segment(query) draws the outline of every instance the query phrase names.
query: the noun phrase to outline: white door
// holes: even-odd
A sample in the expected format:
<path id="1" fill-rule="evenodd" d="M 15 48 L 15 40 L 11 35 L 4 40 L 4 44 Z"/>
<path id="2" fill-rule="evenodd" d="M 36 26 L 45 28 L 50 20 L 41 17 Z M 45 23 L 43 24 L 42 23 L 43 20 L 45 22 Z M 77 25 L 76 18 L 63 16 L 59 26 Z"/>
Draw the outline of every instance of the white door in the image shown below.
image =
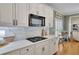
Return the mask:
<path id="1" fill-rule="evenodd" d="M 12 4 L 8 3 L 9 4 L 5 3 L 1 3 L 3 4 L 0 4 L 0 25 L 3 26 L 12 26 L 13 25 L 12 16 Z"/>

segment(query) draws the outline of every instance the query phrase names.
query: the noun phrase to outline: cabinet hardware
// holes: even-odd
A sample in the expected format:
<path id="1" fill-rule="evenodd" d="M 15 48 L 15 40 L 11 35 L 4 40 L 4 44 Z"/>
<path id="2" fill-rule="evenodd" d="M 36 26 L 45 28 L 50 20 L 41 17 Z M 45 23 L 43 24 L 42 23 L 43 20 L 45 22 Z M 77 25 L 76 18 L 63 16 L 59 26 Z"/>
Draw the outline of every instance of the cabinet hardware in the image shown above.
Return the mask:
<path id="1" fill-rule="evenodd" d="M 16 23 L 14 18 L 13 20 L 13 24 L 15 27 L 15 23 Z"/>
<path id="2" fill-rule="evenodd" d="M 25 49 L 28 51 L 29 51 L 29 49 Z"/>
<path id="3" fill-rule="evenodd" d="M 16 19 L 16 25 L 18 25 L 18 21 Z"/>
<path id="4" fill-rule="evenodd" d="M 42 51 L 45 51 L 45 47 L 44 48 L 43 46 Z"/>

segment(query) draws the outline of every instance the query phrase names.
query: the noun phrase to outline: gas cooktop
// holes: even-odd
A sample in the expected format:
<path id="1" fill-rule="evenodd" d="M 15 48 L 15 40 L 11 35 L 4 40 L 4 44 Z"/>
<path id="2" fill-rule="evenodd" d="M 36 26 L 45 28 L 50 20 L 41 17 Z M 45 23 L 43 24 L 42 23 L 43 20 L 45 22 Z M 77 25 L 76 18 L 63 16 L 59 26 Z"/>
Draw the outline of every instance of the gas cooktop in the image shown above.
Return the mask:
<path id="1" fill-rule="evenodd" d="M 37 42 L 48 38 L 42 37 L 37 36 L 35 37 L 31 37 L 26 39 L 32 42 Z"/>

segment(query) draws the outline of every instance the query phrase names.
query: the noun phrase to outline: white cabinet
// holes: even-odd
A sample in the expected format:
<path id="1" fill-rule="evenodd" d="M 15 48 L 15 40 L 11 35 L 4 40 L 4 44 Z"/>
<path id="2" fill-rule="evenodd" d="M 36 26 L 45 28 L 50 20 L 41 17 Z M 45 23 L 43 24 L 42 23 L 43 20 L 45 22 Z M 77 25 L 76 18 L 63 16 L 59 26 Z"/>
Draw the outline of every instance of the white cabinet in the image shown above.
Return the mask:
<path id="1" fill-rule="evenodd" d="M 38 55 L 48 55 L 49 54 L 49 50 L 48 43 L 50 41 L 46 41 L 38 43 L 37 43 L 35 47 L 35 54 Z"/>
<path id="2" fill-rule="evenodd" d="M 54 16 L 54 12 L 52 8 L 50 10 L 49 22 L 49 27 L 53 27 L 53 21 L 54 17 L 53 19 Z"/>
<path id="3" fill-rule="evenodd" d="M 3 4 L 0 4 L 0 26 L 6 26 L 4 25 L 8 26 L 12 26 L 13 25 L 12 16 L 12 4 L 8 3 L 10 4 L 5 3 L 1 3 Z"/>
<path id="4" fill-rule="evenodd" d="M 52 8 L 49 6 L 44 4 L 38 3 L 34 3 L 30 4 L 30 13 L 35 14 L 40 16 L 44 16 L 45 18 L 45 25 L 46 23 L 45 27 L 53 27 L 53 19 L 54 13 L 53 8 Z"/>
<path id="5" fill-rule="evenodd" d="M 30 13 L 37 15 L 45 17 L 45 27 L 53 27 L 53 9 L 49 6 L 45 4 L 39 3 L 26 3 L 28 4 L 24 3 L 18 3 L 20 4 L 16 3 L 12 4 L 11 3 L 7 4 L 8 3 L 2 3 L 4 4 L 0 4 L 0 25 L 3 26 L 23 26 L 28 27 L 28 20 L 29 14 L 32 14 Z"/>
<path id="6" fill-rule="evenodd" d="M 4 54 L 5 55 L 34 55 L 34 45 L 30 45 L 32 46 L 26 46 L 26 47 L 15 50 Z"/>
<path id="7" fill-rule="evenodd" d="M 38 4 L 36 3 L 30 3 L 30 13 L 37 15 L 38 13 Z"/>
<path id="8" fill-rule="evenodd" d="M 45 9 L 44 12 L 46 13 L 44 13 L 46 17 L 45 21 L 46 19 L 46 27 L 53 27 L 53 15 L 54 17 L 53 13 L 54 15 L 53 8 L 49 7 L 51 6 L 45 5 L 44 8 Z"/>
<path id="9" fill-rule="evenodd" d="M 17 4 L 13 4 L 13 18 L 16 23 L 15 25 L 18 26 L 28 26 L 28 20 L 29 8 L 29 4 L 21 3 Z"/>
<path id="10" fill-rule="evenodd" d="M 16 50 L 3 54 L 6 55 L 20 55 L 20 49 Z"/>
<path id="11" fill-rule="evenodd" d="M 38 15 L 45 17 L 45 9 L 43 8 L 45 8 L 44 5 L 44 4 L 39 3 L 38 6 Z"/>
<path id="12" fill-rule="evenodd" d="M 44 11 L 45 13 L 44 8 L 44 4 L 38 3 L 31 3 L 30 6 L 30 13 L 41 16 L 44 16 L 45 17 Z"/>
<path id="13" fill-rule="evenodd" d="M 58 48 L 58 40 L 55 38 L 51 38 L 49 44 L 49 50 L 50 54 L 53 54 L 57 52 Z"/>
<path id="14" fill-rule="evenodd" d="M 23 55 L 33 55 L 34 53 L 34 46 L 32 45 L 33 46 L 28 46 L 24 48 L 21 49 L 20 54 Z"/>
<path id="15" fill-rule="evenodd" d="M 3 26 L 26 26 L 27 28 L 28 24 L 28 20 L 29 8 L 29 4 L 22 3 L 16 4 L 12 4 L 2 3 L 4 4 L 0 4 L 0 25 Z"/>
<path id="16" fill-rule="evenodd" d="M 2 54 L 5 55 L 48 55 L 49 53 L 49 40 L 47 39 L 36 43 L 35 44 L 24 47 L 20 48 L 17 48 L 17 50 L 12 51 Z"/>

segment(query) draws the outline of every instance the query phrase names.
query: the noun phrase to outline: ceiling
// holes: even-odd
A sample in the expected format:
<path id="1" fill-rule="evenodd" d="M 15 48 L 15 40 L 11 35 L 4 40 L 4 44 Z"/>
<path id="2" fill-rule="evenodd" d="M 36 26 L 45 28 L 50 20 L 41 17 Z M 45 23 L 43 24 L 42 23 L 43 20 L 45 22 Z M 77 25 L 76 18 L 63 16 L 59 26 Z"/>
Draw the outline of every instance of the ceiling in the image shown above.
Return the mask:
<path id="1" fill-rule="evenodd" d="M 54 10 L 58 11 L 65 15 L 67 15 L 78 14 L 79 12 L 79 3 L 49 3 L 47 4 L 54 8 Z"/>

